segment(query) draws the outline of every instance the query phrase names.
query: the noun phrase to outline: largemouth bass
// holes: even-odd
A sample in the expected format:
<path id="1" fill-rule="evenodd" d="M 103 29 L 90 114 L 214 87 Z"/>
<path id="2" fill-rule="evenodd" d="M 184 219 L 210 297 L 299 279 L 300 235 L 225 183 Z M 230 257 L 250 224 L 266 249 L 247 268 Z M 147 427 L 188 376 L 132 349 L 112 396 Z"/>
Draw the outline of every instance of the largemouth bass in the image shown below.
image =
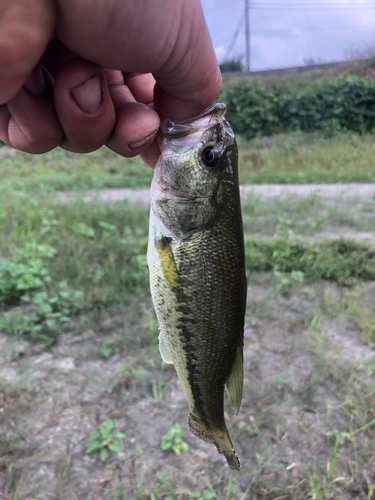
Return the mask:
<path id="1" fill-rule="evenodd" d="M 246 296 L 243 232 L 238 181 L 238 152 L 233 132 L 224 117 L 226 109 L 225 104 L 215 104 L 195 119 L 183 122 L 164 121 L 162 125 L 163 139 L 161 146 L 161 155 L 155 168 L 151 189 L 151 205 L 148 259 L 152 297 L 160 329 L 159 348 L 163 361 L 174 365 L 190 408 L 189 427 L 198 438 L 216 445 L 218 451 L 225 456 L 231 469 L 240 469 L 240 461 L 233 447 L 224 419 L 224 388 L 227 388 L 232 405 L 237 415 L 240 406 L 243 380 L 243 333 Z"/>

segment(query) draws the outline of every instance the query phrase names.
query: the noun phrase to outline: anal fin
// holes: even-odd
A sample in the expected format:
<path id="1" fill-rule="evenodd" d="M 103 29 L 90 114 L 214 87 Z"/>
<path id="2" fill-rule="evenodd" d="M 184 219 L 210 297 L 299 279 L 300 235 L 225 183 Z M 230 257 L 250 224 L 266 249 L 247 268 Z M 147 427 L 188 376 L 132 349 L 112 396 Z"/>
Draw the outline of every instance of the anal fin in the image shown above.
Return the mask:
<path id="1" fill-rule="evenodd" d="M 242 396 L 243 378 L 243 351 L 242 346 L 237 348 L 235 361 L 232 368 L 231 372 L 226 382 L 226 388 L 228 392 L 231 403 L 236 415 L 238 415 L 241 403 Z"/>

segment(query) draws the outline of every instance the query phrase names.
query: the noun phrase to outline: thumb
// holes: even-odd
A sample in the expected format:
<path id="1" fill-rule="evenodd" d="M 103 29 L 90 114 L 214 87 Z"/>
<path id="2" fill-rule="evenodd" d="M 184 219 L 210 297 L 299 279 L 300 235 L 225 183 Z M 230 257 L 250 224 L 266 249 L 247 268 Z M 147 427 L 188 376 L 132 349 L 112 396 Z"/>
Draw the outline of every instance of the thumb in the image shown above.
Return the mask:
<path id="1" fill-rule="evenodd" d="M 156 84 L 154 92 L 154 103 L 159 115 L 176 120 L 184 120 L 200 114 L 218 97 L 222 82 L 221 74 L 208 31 L 201 6 L 199 2 L 185 2 L 181 18 L 182 23 L 172 51 L 165 64 L 154 73 Z"/>

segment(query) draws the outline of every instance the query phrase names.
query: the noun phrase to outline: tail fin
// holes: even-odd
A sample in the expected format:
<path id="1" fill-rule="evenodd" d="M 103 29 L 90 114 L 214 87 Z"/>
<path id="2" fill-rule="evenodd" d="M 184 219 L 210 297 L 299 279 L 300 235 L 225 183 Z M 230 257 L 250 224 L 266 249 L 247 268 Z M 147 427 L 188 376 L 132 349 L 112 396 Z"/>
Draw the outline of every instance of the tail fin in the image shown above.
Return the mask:
<path id="1" fill-rule="evenodd" d="M 188 421 L 190 430 L 195 436 L 204 441 L 215 445 L 219 453 L 225 456 L 230 469 L 236 470 L 240 470 L 241 464 L 238 455 L 234 449 L 228 432 L 225 426 L 225 431 L 206 428 L 197 412 L 194 410 L 190 410 Z"/>

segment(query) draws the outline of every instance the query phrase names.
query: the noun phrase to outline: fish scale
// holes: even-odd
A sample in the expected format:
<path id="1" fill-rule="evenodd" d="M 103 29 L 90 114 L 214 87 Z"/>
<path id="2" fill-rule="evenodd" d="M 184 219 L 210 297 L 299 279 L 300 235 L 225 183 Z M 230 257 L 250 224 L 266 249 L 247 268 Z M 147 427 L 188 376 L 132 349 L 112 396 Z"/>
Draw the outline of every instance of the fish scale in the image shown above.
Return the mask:
<path id="1" fill-rule="evenodd" d="M 240 463 L 229 436 L 224 419 L 224 388 L 227 387 L 234 409 L 238 412 L 241 396 L 243 375 L 242 371 L 243 331 L 246 296 L 246 283 L 244 265 L 243 235 L 237 173 L 237 150 L 232 131 L 224 118 L 225 106 L 217 104 L 198 117 L 188 122 L 164 124 L 164 140 L 161 146 L 161 155 L 155 170 L 151 193 L 150 227 L 148 256 L 151 292 L 160 330 L 159 345 L 164 362 L 173 363 L 190 407 L 189 424 L 191 431 L 199 438 L 216 445 L 218 451 L 224 455 L 232 469 L 240 469 Z"/>

